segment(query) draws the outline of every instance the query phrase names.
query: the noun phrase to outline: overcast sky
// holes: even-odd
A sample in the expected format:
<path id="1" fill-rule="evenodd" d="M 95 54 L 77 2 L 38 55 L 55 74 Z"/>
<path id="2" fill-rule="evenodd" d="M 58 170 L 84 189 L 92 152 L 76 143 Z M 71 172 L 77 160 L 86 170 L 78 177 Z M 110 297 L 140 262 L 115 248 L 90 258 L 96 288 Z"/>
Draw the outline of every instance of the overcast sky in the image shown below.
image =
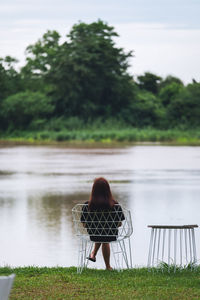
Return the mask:
<path id="1" fill-rule="evenodd" d="M 74 24 L 80 20 L 86 22 L 92 22 L 101 19 L 114 27 L 120 36 L 116 41 L 118 45 L 126 50 L 134 50 L 135 57 L 131 61 L 130 72 L 135 76 L 148 71 L 155 73 L 162 76 L 173 75 L 180 77 L 184 82 L 188 83 L 194 78 L 200 82 L 200 0 L 53 0 L 0 0 L 0 56 L 3 57 L 7 55 L 13 56 L 20 60 L 20 64 L 23 65 L 25 60 L 24 50 L 28 45 L 36 42 L 48 29 L 53 30 L 57 30 L 64 38 Z"/>

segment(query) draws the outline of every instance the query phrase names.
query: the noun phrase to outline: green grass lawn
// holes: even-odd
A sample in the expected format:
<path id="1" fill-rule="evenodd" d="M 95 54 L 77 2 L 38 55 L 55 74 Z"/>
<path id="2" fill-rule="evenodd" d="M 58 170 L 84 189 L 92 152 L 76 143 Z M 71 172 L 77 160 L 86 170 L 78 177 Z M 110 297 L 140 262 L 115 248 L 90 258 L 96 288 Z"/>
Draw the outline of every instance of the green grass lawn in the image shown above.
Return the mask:
<path id="1" fill-rule="evenodd" d="M 168 273 L 166 269 L 164 272 L 156 270 L 150 272 L 145 268 L 128 270 L 124 270 L 123 272 L 89 269 L 84 270 L 82 274 L 76 274 L 76 268 L 48 268 L 26 267 L 10 269 L 6 267 L 0 269 L 0 275 L 7 275 L 13 273 L 17 274 L 14 283 L 11 293 L 10 299 L 59 299 L 138 299 L 156 300 L 173 299 L 187 300 L 200 299 L 200 267 L 192 271 L 187 269 L 179 270 L 176 273 L 172 272 Z"/>

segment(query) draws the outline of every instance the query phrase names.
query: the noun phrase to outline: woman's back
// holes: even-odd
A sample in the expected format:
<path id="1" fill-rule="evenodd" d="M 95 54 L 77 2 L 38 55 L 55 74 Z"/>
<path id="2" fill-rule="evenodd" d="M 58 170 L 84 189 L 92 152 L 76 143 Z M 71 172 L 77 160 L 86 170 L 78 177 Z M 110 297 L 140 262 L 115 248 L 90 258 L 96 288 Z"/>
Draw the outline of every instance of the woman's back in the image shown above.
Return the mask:
<path id="1" fill-rule="evenodd" d="M 114 241 L 117 239 L 118 233 L 118 228 L 123 220 L 125 219 L 121 206 L 119 204 L 115 204 L 114 206 L 109 209 L 102 208 L 96 209 L 89 209 L 88 202 L 86 202 L 82 208 L 81 221 L 87 229 L 88 235 L 89 233 L 91 241 L 106 242 Z"/>

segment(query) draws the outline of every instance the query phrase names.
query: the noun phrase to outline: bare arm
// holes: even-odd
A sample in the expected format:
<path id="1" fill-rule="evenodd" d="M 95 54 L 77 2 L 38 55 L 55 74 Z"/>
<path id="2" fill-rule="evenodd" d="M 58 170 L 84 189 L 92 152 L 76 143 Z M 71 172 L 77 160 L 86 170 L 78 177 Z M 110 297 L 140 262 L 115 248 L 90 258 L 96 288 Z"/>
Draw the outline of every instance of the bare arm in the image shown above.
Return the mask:
<path id="1" fill-rule="evenodd" d="M 118 225 L 119 228 L 122 224 L 122 222 L 119 222 Z"/>

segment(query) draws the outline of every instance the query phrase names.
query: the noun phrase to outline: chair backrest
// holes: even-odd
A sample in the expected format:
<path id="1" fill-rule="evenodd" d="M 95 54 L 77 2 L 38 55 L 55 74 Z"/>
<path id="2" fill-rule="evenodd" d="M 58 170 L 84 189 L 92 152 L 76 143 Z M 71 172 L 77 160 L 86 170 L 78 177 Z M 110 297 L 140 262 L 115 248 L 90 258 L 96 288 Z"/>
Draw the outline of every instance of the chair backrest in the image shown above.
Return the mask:
<path id="1" fill-rule="evenodd" d="M 123 207 L 119 205 L 115 205 L 112 210 L 103 210 L 99 211 L 93 210 L 89 210 L 87 204 L 77 204 L 72 210 L 72 216 L 76 234 L 79 238 L 87 240 L 94 240 L 94 237 L 98 239 L 102 237 L 102 241 L 107 238 L 111 241 L 124 239 L 130 237 L 133 231 L 130 211 Z"/>
<path id="2" fill-rule="evenodd" d="M 15 277 L 15 274 L 12 274 L 8 276 L 0 276 L 0 300 L 7 300 L 9 296 L 10 291 L 12 287 L 13 282 Z"/>

